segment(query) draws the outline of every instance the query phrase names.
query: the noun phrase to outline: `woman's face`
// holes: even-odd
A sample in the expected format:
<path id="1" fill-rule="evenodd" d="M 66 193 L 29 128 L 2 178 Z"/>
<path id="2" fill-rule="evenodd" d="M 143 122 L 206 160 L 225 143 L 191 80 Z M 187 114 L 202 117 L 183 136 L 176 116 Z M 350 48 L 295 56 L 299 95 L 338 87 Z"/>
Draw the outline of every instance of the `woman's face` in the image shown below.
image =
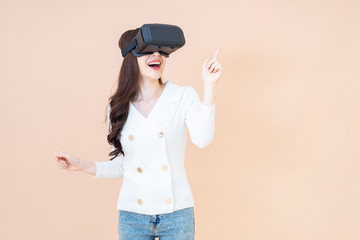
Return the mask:
<path id="1" fill-rule="evenodd" d="M 137 58 L 139 68 L 141 77 L 146 80 L 147 79 L 152 79 L 157 80 L 160 78 L 165 67 L 166 59 L 166 57 L 159 54 L 161 53 L 157 52 L 154 52 L 154 53 L 147 55 L 142 56 Z"/>

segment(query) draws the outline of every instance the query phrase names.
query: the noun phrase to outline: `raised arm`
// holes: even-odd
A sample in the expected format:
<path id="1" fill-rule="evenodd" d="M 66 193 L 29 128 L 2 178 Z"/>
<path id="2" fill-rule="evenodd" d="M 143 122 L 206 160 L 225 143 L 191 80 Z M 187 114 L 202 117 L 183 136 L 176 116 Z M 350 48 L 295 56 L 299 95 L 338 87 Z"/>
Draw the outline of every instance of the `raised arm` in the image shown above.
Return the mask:
<path id="1" fill-rule="evenodd" d="M 208 146 L 211 142 L 214 136 L 215 126 L 215 95 L 216 85 L 221 75 L 223 70 L 221 66 L 217 60 L 221 47 L 220 45 L 216 51 L 213 57 L 206 59 L 202 67 L 202 76 L 204 84 L 204 90 L 203 101 L 201 102 L 199 97 L 196 91 L 191 87 L 187 88 L 184 96 L 187 103 L 186 106 L 186 112 L 185 119 L 187 126 L 189 130 L 191 141 L 196 145 L 201 148 Z"/>
<path id="2" fill-rule="evenodd" d="M 188 103 L 186 105 L 185 116 L 185 120 L 187 127 L 189 131 L 191 141 L 197 146 L 201 148 L 207 147 L 211 142 L 213 138 L 215 129 L 215 103 L 211 106 L 207 106 L 201 102 L 199 97 L 195 89 L 191 87 L 187 87 L 184 94 L 184 97 Z"/>

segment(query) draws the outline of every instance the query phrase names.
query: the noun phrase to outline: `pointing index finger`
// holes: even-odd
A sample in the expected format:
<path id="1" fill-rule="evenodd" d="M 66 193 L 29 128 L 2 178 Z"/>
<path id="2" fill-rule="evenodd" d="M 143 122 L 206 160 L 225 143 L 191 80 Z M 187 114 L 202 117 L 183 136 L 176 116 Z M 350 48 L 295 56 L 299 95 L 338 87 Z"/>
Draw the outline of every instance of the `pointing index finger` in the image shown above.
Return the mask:
<path id="1" fill-rule="evenodd" d="M 215 53 L 213 58 L 217 59 L 218 56 L 221 48 L 221 45 L 219 45 Z"/>

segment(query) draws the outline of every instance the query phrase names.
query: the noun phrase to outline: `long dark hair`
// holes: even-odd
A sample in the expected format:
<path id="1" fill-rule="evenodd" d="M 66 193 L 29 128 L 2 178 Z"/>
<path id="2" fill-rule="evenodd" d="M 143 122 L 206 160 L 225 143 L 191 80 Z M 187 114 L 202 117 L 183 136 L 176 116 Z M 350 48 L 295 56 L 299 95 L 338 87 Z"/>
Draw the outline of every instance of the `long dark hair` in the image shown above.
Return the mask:
<path id="1" fill-rule="evenodd" d="M 140 75 L 139 68 L 136 55 L 135 57 L 130 51 L 124 58 L 122 62 L 118 79 L 118 84 L 116 92 L 109 98 L 110 109 L 111 108 L 109 120 L 110 128 L 107 138 L 109 144 L 114 146 L 115 150 L 111 151 L 108 156 L 113 156 L 110 161 L 114 159 L 118 154 L 122 154 L 125 156 L 120 140 L 121 132 L 126 122 L 128 116 L 129 108 L 129 102 L 135 99 L 137 95 L 139 87 L 139 79 Z M 135 37 L 138 32 L 140 28 L 135 29 L 126 31 L 121 36 L 118 43 L 121 50 Z M 161 77 L 158 80 L 159 84 L 163 85 Z"/>

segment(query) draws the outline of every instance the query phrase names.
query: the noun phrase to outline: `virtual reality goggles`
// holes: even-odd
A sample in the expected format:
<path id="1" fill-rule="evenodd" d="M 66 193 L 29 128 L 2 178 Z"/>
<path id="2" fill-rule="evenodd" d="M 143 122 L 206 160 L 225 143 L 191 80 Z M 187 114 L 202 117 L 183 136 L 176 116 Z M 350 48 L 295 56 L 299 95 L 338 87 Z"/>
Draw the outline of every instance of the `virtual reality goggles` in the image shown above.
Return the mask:
<path id="1" fill-rule="evenodd" d="M 125 47 L 121 51 L 123 57 L 131 51 L 136 57 L 151 54 L 158 51 L 162 56 L 169 57 L 170 54 L 185 45 L 185 40 L 183 32 L 181 28 L 177 26 L 173 25 L 163 24 L 144 24 L 139 30 L 139 31 L 135 38 Z"/>

